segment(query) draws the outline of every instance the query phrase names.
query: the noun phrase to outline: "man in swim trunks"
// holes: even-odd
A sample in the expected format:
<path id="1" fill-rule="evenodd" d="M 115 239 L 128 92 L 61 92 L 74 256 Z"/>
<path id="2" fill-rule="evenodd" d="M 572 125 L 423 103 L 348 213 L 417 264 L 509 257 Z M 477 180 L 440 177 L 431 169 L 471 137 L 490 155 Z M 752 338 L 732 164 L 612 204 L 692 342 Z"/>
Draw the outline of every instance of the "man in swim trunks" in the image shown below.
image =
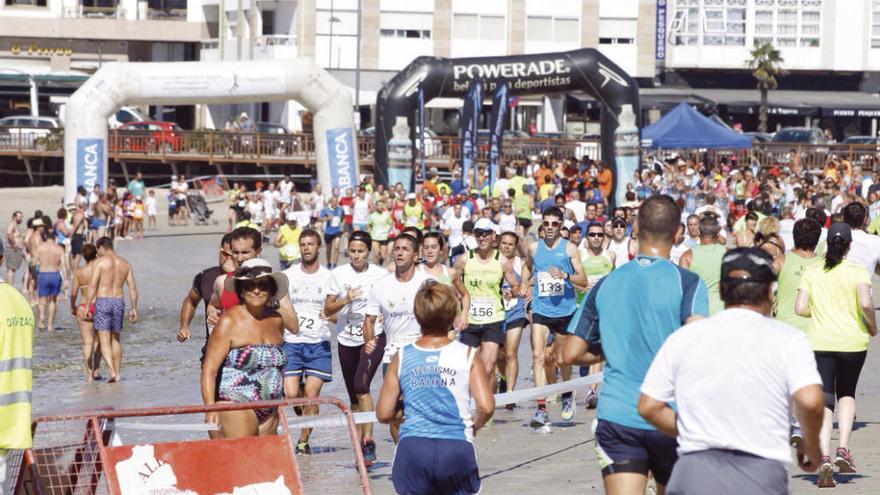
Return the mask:
<path id="1" fill-rule="evenodd" d="M 6 229 L 5 261 L 7 270 L 6 277 L 7 283 L 13 284 L 15 280 L 15 273 L 21 266 L 24 260 L 24 242 L 19 227 L 23 220 L 23 215 L 21 211 L 15 211 Z"/>
<path id="2" fill-rule="evenodd" d="M 94 302 L 94 312 L 83 307 L 78 310 L 93 319 L 95 329 L 99 338 L 101 353 L 108 367 L 110 376 L 107 382 L 112 383 L 118 382 L 121 378 L 122 345 L 120 339 L 125 311 L 125 302 L 123 288 L 127 285 L 129 298 L 132 306 L 129 315 L 129 321 L 133 324 L 137 322 L 138 316 L 137 312 L 138 294 L 134 273 L 130 263 L 115 253 L 112 240 L 107 237 L 101 237 L 96 244 L 99 258 L 95 262 L 85 301 L 90 305 Z"/>
<path id="3" fill-rule="evenodd" d="M 62 289 L 67 287 L 69 279 L 69 273 L 65 248 L 55 241 L 55 232 L 50 228 L 44 233 L 45 241 L 37 249 L 34 255 L 35 262 L 39 269 L 37 273 L 37 288 L 39 300 L 39 317 L 37 329 L 45 328 L 53 332 L 57 306 L 57 298 Z M 46 313 L 48 305 L 48 320 Z"/>

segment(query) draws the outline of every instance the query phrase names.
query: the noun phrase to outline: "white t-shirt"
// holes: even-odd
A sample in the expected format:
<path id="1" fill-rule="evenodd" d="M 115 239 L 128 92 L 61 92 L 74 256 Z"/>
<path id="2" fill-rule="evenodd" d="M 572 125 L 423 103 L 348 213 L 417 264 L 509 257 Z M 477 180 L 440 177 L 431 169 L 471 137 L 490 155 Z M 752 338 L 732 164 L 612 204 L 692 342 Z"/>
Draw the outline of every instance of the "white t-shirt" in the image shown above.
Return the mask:
<path id="1" fill-rule="evenodd" d="M 273 218 L 277 216 L 278 209 L 277 206 L 280 199 L 280 193 L 276 191 L 267 191 L 263 193 L 262 198 L 264 206 L 265 213 L 268 218 Z"/>
<path id="2" fill-rule="evenodd" d="M 613 239 L 612 238 L 609 244 L 607 250 L 615 253 L 615 269 L 620 267 L 630 261 L 629 254 L 630 238 L 626 237 L 622 241 L 618 242 Z"/>
<path id="3" fill-rule="evenodd" d="M 517 221 L 515 215 L 511 214 L 500 214 L 499 217 L 499 222 L 498 224 L 501 232 L 516 232 L 517 225 Z"/>
<path id="4" fill-rule="evenodd" d="M 583 201 L 577 200 L 573 200 L 565 203 L 565 208 L 570 210 L 574 213 L 577 223 L 583 222 L 585 217 L 586 211 L 586 205 Z"/>
<path id="5" fill-rule="evenodd" d="M 785 246 L 785 249 L 788 250 L 794 249 L 793 228 L 796 221 L 793 219 L 781 219 L 780 222 L 780 232 L 779 234 L 783 241 Z"/>
<path id="6" fill-rule="evenodd" d="M 145 200 L 145 204 L 148 216 L 157 216 L 157 201 L 155 196 L 147 196 Z"/>
<path id="7" fill-rule="evenodd" d="M 333 270 L 328 295 L 334 295 L 338 298 L 345 298 L 349 289 L 360 289 L 360 296 L 344 307 L 337 315 L 336 331 L 338 344 L 349 347 L 356 347 L 364 344 L 363 333 L 363 323 L 368 300 L 371 288 L 379 280 L 387 275 L 388 271 L 374 264 L 369 264 L 366 270 L 357 273 L 349 264 L 337 267 Z M 377 321 L 374 334 L 378 335 L 382 333 L 382 325 Z"/>
<path id="8" fill-rule="evenodd" d="M 416 270 L 411 280 L 407 282 L 400 282 L 397 278 L 395 273 L 389 273 L 372 285 L 365 312 L 368 315 L 382 316 L 387 340 L 383 363 L 389 363 L 398 349 L 419 339 L 421 335 L 421 328 L 414 316 L 414 298 L 417 291 L 425 280 L 430 279 L 425 273 Z"/>
<path id="9" fill-rule="evenodd" d="M 368 223 L 370 214 L 369 207 L 369 201 L 366 197 L 363 199 L 356 197 L 354 199 L 352 211 L 353 216 L 352 221 L 355 224 L 360 224 L 365 225 Z"/>
<path id="10" fill-rule="evenodd" d="M 680 455 L 711 449 L 737 450 L 786 463 L 790 463 L 789 426 L 793 394 L 803 387 L 821 383 L 811 345 L 804 332 L 750 310 L 736 308 L 725 310 L 712 317 L 682 327 L 667 339 L 655 357 L 641 387 L 641 392 L 657 401 L 674 402 L 677 407 L 678 451 Z"/>
<path id="11" fill-rule="evenodd" d="M 670 253 L 670 260 L 673 264 L 678 265 L 681 257 L 684 253 L 691 249 L 685 241 L 680 244 L 676 244 L 672 246 Z"/>
<path id="12" fill-rule="evenodd" d="M 322 210 L 324 209 L 325 199 L 323 195 L 313 191 L 311 195 L 312 212 L 313 216 L 320 216 Z"/>
<path id="13" fill-rule="evenodd" d="M 852 232 L 852 241 L 849 252 L 846 258 L 849 260 L 860 264 L 866 268 L 870 274 L 874 274 L 876 265 L 880 262 L 880 236 L 869 234 L 862 230 L 855 228 Z"/>
<path id="14" fill-rule="evenodd" d="M 284 341 L 291 343 L 318 343 L 330 340 L 329 321 L 321 318 L 332 277 L 331 271 L 325 267 L 320 265 L 317 271 L 313 274 L 308 274 L 302 271 L 301 264 L 295 264 L 282 272 L 287 276 L 289 283 L 289 296 L 296 312 L 299 322 L 299 332 L 295 334 L 285 330 Z"/>
<path id="15" fill-rule="evenodd" d="M 461 244 L 463 240 L 462 228 L 464 222 L 468 220 L 470 216 L 466 209 L 462 208 L 461 216 L 456 218 L 454 210 L 450 207 L 444 214 L 442 218 L 441 228 L 444 230 L 449 230 L 448 242 L 450 250 L 451 249 Z"/>
<path id="16" fill-rule="evenodd" d="M 249 201 L 247 204 L 247 208 L 251 215 L 251 221 L 254 223 L 259 224 L 262 222 L 263 214 L 263 207 L 261 203 L 257 201 Z"/>
<path id="17" fill-rule="evenodd" d="M 281 195 L 281 201 L 288 204 L 291 202 L 291 193 L 294 186 L 293 181 L 287 182 L 283 181 L 283 180 L 279 182 L 278 189 Z"/>

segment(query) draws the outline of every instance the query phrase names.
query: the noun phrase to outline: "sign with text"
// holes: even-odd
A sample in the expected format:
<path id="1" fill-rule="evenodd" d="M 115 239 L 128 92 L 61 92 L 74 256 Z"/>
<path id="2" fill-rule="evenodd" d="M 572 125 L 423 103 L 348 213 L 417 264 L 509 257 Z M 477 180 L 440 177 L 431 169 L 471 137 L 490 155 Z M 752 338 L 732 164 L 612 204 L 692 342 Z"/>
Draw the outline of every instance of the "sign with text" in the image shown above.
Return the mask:
<path id="1" fill-rule="evenodd" d="M 329 163 L 331 176 L 331 180 L 333 187 L 339 187 L 343 192 L 348 188 L 354 188 L 358 182 L 355 154 L 353 132 L 352 128 L 327 129 L 327 142 Z"/>
<path id="2" fill-rule="evenodd" d="M 89 193 L 97 183 L 103 192 L 106 188 L 106 179 L 104 171 L 105 140 L 98 138 L 90 138 L 88 139 L 77 139 L 76 153 L 76 179 L 77 185 L 83 185 Z"/>

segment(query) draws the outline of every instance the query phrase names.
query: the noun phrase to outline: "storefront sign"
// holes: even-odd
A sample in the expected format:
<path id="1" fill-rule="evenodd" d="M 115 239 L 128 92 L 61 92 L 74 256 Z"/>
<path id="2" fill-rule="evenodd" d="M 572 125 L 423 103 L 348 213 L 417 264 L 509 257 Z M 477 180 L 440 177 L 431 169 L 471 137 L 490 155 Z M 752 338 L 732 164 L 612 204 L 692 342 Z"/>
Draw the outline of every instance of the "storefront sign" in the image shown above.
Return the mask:
<path id="1" fill-rule="evenodd" d="M 655 59 L 658 61 L 664 61 L 666 57 L 666 35 L 667 13 L 667 0 L 657 0 L 656 7 L 656 22 Z"/>
<path id="2" fill-rule="evenodd" d="M 71 56 L 73 53 L 73 49 L 66 47 L 50 47 L 42 46 L 36 43 L 31 43 L 24 47 L 21 43 L 13 43 L 10 48 L 11 53 L 15 55 L 26 54 L 32 56 Z"/>

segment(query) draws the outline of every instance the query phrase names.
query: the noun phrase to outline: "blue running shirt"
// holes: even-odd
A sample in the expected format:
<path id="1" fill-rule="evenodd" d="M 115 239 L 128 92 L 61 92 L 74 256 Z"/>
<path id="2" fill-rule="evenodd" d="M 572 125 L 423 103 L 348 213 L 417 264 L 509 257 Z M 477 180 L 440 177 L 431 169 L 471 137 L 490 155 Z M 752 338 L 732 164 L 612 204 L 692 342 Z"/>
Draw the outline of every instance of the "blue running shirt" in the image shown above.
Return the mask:
<path id="1" fill-rule="evenodd" d="M 668 336 L 683 325 L 688 318 L 695 315 L 709 316 L 707 288 L 698 275 L 673 264 L 667 259 L 640 255 L 603 278 L 588 294 L 573 333 L 593 345 L 600 343 L 606 362 L 598 409 L 598 418 L 632 428 L 654 430 L 637 412 L 641 384 L 656 354 Z"/>

